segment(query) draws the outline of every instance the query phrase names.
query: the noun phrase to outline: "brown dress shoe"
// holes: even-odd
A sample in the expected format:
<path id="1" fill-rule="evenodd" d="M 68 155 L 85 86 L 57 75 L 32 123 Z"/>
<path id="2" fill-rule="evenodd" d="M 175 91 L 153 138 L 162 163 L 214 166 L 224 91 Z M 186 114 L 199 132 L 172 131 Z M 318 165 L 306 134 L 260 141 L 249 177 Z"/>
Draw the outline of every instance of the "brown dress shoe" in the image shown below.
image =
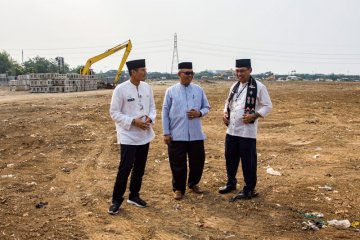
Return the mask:
<path id="1" fill-rule="evenodd" d="M 195 185 L 190 188 L 194 193 L 201 194 L 203 193 L 203 190 L 197 185 Z"/>
<path id="2" fill-rule="evenodd" d="M 177 200 L 181 200 L 183 197 L 183 195 L 181 191 L 180 190 L 176 190 L 174 193 L 174 199 Z"/>

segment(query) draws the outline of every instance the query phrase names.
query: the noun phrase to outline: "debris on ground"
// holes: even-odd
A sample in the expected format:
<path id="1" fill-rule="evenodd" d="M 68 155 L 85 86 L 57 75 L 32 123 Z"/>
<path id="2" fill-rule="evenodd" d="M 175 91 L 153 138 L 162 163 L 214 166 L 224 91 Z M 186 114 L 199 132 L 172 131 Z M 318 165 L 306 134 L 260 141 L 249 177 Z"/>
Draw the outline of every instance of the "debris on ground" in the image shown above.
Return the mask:
<path id="1" fill-rule="evenodd" d="M 360 226 L 360 222 L 359 221 L 355 221 L 351 223 L 351 227 L 356 228 Z"/>
<path id="2" fill-rule="evenodd" d="M 324 216 L 324 214 L 319 212 L 309 212 L 311 213 L 306 213 L 303 215 L 307 218 L 323 218 Z"/>
<path id="3" fill-rule="evenodd" d="M 35 207 L 38 208 L 42 208 L 47 205 L 48 205 L 48 202 L 40 202 L 36 204 Z"/>
<path id="4" fill-rule="evenodd" d="M 275 171 L 272 167 L 267 167 L 266 172 L 271 175 L 277 176 L 281 176 L 282 175 L 279 171 Z"/>
<path id="5" fill-rule="evenodd" d="M 325 226 L 325 222 L 323 221 L 313 221 L 309 220 L 311 221 L 306 221 L 302 222 L 303 227 L 301 228 L 304 230 L 309 230 L 318 231 L 319 229 L 324 227 Z"/>
<path id="6" fill-rule="evenodd" d="M 319 189 L 323 189 L 327 191 L 331 191 L 334 189 L 330 186 L 326 185 L 322 187 L 318 187 Z"/>
<path id="7" fill-rule="evenodd" d="M 329 226 L 333 226 L 341 228 L 349 228 L 351 225 L 350 221 L 346 219 L 347 220 L 338 220 L 334 219 L 334 220 L 327 221 L 327 223 Z"/>

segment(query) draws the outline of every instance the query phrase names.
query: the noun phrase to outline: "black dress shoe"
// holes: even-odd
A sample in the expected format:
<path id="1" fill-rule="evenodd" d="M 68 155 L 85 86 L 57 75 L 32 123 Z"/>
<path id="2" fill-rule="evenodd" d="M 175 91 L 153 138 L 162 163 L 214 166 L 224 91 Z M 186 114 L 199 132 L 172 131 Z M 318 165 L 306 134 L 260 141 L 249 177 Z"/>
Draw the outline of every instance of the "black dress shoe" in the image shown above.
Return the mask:
<path id="1" fill-rule="evenodd" d="M 240 192 L 232 198 L 228 200 L 230 201 L 228 202 L 236 202 L 234 201 L 244 199 L 246 200 L 254 198 L 258 196 L 258 193 L 254 190 L 246 193 L 242 191 Z"/>
<path id="2" fill-rule="evenodd" d="M 218 192 L 221 194 L 225 194 L 230 192 L 234 190 L 236 190 L 236 185 L 226 185 L 221 187 L 220 187 Z"/>

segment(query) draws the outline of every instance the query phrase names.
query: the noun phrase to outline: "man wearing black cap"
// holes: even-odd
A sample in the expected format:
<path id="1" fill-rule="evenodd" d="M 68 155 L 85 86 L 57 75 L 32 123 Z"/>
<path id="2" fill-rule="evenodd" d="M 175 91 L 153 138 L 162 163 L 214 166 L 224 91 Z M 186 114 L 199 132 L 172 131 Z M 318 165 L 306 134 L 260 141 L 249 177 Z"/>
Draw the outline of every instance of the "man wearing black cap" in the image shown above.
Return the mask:
<path id="1" fill-rule="evenodd" d="M 152 126 L 155 123 L 156 111 L 153 93 L 151 86 L 144 82 L 146 76 L 145 59 L 125 62 L 127 66 L 130 76 L 130 80 L 123 82 L 116 87 L 113 93 L 110 109 L 110 113 L 111 117 L 115 122 L 117 133 L 117 140 L 121 147 L 120 162 L 113 192 L 112 203 L 108 211 L 109 214 L 117 214 L 124 199 L 123 196 L 125 192 L 128 178 L 131 171 L 130 191 L 128 203 L 133 204 L 139 207 L 146 207 L 147 203 L 139 197 L 139 193 L 141 186 L 150 142 L 155 136 Z"/>
<path id="2" fill-rule="evenodd" d="M 239 81 L 233 85 L 225 105 L 223 121 L 227 126 L 227 132 L 225 142 L 225 152 L 227 176 L 227 181 L 226 185 L 219 188 L 219 193 L 224 194 L 236 189 L 237 182 L 236 175 L 241 158 L 242 170 L 245 184 L 242 190 L 234 197 L 229 201 L 234 201 L 238 199 L 250 199 L 258 195 L 255 190 L 257 179 L 257 162 L 256 141 L 258 118 L 267 116 L 272 108 L 272 103 L 266 87 L 260 82 L 255 80 L 251 75 L 252 70 L 250 59 L 238 59 L 236 62 L 236 75 Z"/>
<path id="3" fill-rule="evenodd" d="M 191 62 L 183 62 L 178 64 L 180 82 L 167 89 L 165 94 L 162 111 L 162 124 L 164 136 L 164 141 L 168 146 L 169 161 L 172 173 L 172 182 L 174 194 L 174 199 L 178 200 L 182 199 L 186 189 L 187 171 L 187 156 L 189 160 L 189 175 L 187 185 L 192 192 L 199 194 L 203 192 L 198 185 L 202 175 L 205 159 L 204 140 L 206 137 L 202 130 L 201 118 L 208 114 L 210 107 L 205 93 L 201 87 L 191 83 L 194 75 L 192 64 Z"/>

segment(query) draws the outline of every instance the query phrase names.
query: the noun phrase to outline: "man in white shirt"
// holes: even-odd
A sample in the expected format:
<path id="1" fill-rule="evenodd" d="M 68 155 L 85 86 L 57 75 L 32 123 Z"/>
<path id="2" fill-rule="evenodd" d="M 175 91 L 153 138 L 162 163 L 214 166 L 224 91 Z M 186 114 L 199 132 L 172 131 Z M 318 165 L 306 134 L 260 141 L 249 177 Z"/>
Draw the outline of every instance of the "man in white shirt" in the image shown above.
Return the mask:
<path id="1" fill-rule="evenodd" d="M 130 79 L 120 84 L 114 89 L 110 109 L 110 114 L 116 125 L 117 139 L 121 151 L 120 162 L 113 192 L 112 203 L 108 211 L 109 214 L 117 214 L 124 199 L 123 196 L 125 192 L 128 178 L 131 171 L 130 191 L 128 203 L 133 204 L 139 207 L 146 207 L 147 203 L 139 197 L 139 192 L 141 187 L 150 141 L 153 140 L 155 135 L 152 126 L 155 123 L 156 111 L 153 93 L 152 89 L 149 84 L 144 82 L 146 76 L 145 59 L 130 61 L 126 63 L 130 76 Z"/>
<path id="2" fill-rule="evenodd" d="M 236 176 L 240 160 L 241 160 L 242 170 L 245 184 L 242 190 L 234 197 L 229 200 L 234 201 L 238 199 L 250 199 L 258 195 L 255 190 L 257 179 L 257 162 L 256 141 L 258 118 L 260 117 L 264 118 L 268 115 L 272 108 L 272 103 L 266 87 L 260 82 L 255 80 L 251 75 L 252 70 L 250 59 L 238 59 L 236 62 L 236 74 L 239 81 L 232 86 L 225 106 L 223 119 L 224 123 L 228 126 L 225 143 L 225 152 L 227 175 L 227 181 L 226 185 L 219 188 L 219 193 L 224 194 L 236 189 L 237 180 Z"/>

